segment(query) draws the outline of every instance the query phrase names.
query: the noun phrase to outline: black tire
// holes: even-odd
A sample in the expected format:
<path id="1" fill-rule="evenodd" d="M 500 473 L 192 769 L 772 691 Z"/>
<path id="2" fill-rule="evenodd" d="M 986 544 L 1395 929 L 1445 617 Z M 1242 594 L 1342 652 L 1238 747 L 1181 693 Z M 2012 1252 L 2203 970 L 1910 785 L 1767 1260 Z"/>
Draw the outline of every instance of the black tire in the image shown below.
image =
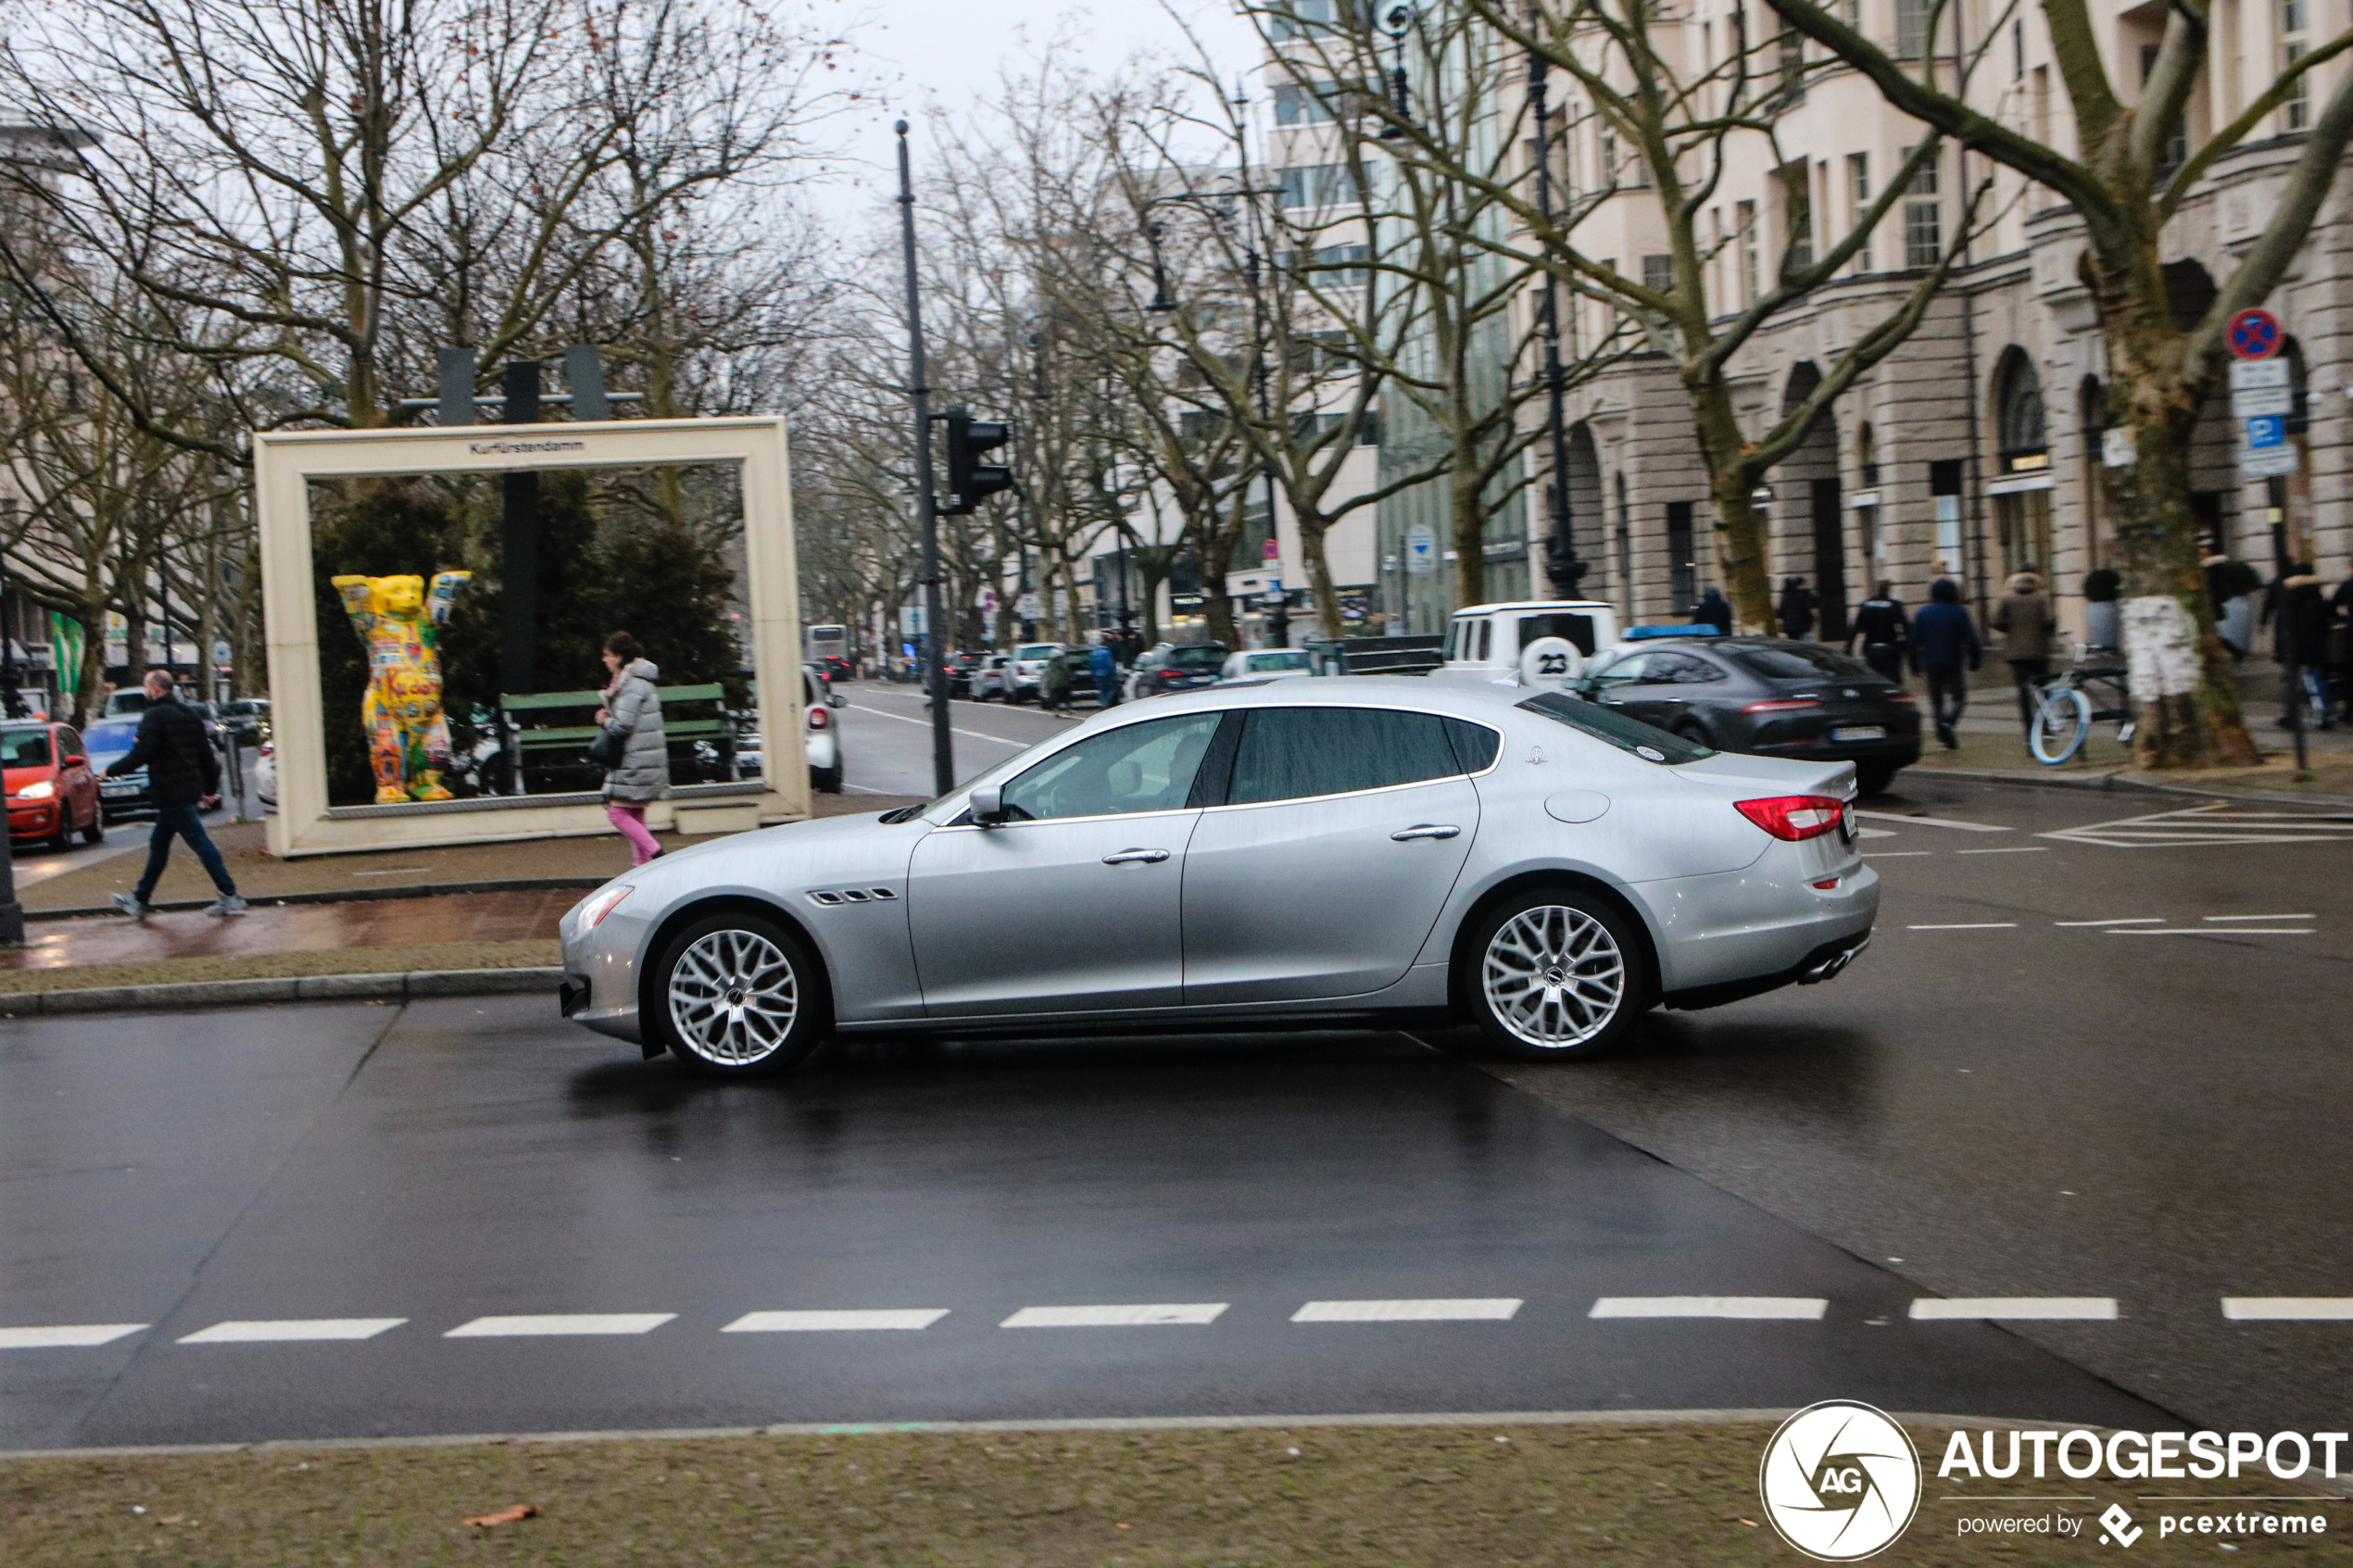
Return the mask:
<path id="1" fill-rule="evenodd" d="M 44 847 L 54 851 L 62 852 L 69 851 L 73 846 L 74 830 L 71 824 L 70 809 L 69 804 L 65 804 L 60 812 L 57 829 L 44 841 Z"/>
<path id="2" fill-rule="evenodd" d="M 1458 957 L 1457 992 L 1490 1045 L 1504 1054 L 1527 1060 L 1584 1060 L 1607 1053 L 1650 1005 L 1646 940 L 1633 917 L 1614 901 L 1571 885 L 1532 888 L 1499 903 L 1480 916 Z M 1562 984 L 1574 975 L 1573 988 Z"/>
<path id="3" fill-rule="evenodd" d="M 1856 766 L 1858 795 L 1866 797 L 1881 795 L 1887 791 L 1900 770 L 1900 765 L 1884 762 L 1857 762 Z"/>
<path id="4" fill-rule="evenodd" d="M 810 772 L 811 786 L 815 792 L 837 795 L 842 793 L 842 770 L 838 767 L 831 769 L 811 768 Z"/>
<path id="5" fill-rule="evenodd" d="M 672 1052 L 690 1073 L 719 1079 L 754 1079 L 787 1071 L 813 1051 L 831 1029 L 830 994 L 822 967 L 802 939 L 776 922 L 750 911 L 727 909 L 697 920 L 669 937 L 649 973 L 641 1006 L 653 1038 Z M 769 998 L 747 1021 L 746 995 Z M 785 1011 L 781 1028 L 774 1027 L 779 1010 Z"/>
<path id="6" fill-rule="evenodd" d="M 1699 745 L 1713 748 L 1714 744 L 1705 727 L 1696 721 L 1685 720 L 1675 726 L 1674 733 L 1680 736 Z"/>
<path id="7" fill-rule="evenodd" d="M 106 831 L 106 820 L 103 812 L 94 809 L 91 821 L 82 831 L 85 844 L 92 846 L 101 845 L 105 842 Z"/>

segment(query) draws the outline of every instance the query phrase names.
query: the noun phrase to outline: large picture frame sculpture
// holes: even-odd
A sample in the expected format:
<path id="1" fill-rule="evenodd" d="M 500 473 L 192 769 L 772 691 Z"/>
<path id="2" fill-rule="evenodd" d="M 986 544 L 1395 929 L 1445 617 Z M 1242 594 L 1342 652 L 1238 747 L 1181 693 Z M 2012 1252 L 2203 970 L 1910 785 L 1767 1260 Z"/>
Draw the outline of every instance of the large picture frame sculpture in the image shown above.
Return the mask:
<path id="1" fill-rule="evenodd" d="M 325 725 L 359 717 L 324 712 L 320 655 L 321 637 L 352 638 L 351 624 L 321 625 L 315 583 L 309 495 L 311 482 L 372 475 L 492 474 L 528 470 L 732 466 L 740 473 L 749 648 L 758 675 L 756 718 L 761 739 L 760 777 L 676 788 L 648 813 L 650 826 L 719 831 L 807 818 L 812 807 L 802 748 L 801 647 L 786 431 L 781 415 L 707 419 L 266 433 L 255 437 L 256 495 L 279 784 L 279 811 L 268 821 L 270 852 L 282 858 L 604 834 L 613 831 L 596 795 L 524 795 L 353 806 L 329 804 Z"/>

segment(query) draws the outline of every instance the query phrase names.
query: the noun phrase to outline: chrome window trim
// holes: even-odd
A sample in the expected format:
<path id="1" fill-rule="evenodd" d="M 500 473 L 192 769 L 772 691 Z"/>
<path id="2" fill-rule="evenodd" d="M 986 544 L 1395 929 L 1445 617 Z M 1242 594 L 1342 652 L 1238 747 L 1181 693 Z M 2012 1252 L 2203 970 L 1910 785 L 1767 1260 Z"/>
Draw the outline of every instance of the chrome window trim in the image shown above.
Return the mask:
<path id="1" fill-rule="evenodd" d="M 985 827 L 963 819 L 965 813 L 960 813 L 959 819 L 935 827 L 934 832 L 975 832 L 997 833 L 1025 829 L 1051 827 L 1076 823 L 1115 822 L 1143 822 L 1197 812 L 1206 809 L 1188 806 L 1132 813 L 1114 813 L 998 822 Z"/>

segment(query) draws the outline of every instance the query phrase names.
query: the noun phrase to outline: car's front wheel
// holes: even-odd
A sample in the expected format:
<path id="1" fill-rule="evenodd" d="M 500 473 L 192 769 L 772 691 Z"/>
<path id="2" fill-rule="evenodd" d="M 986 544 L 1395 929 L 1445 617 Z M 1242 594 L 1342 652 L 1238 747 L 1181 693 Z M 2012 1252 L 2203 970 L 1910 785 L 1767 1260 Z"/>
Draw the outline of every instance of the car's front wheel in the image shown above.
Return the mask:
<path id="1" fill-rule="evenodd" d="M 815 792 L 828 794 L 840 794 L 842 790 L 842 769 L 838 766 L 825 769 L 814 768 L 810 769 L 811 788 Z"/>
<path id="2" fill-rule="evenodd" d="M 1464 950 L 1467 998 L 1484 1035 L 1498 1049 L 1524 1060 L 1547 1060 L 1592 1058 L 1612 1047 L 1646 1007 L 1643 949 L 1630 917 L 1610 901 L 1578 888 L 1542 888 L 1506 901 L 1485 915 Z"/>
<path id="3" fill-rule="evenodd" d="M 778 923 L 748 911 L 725 910 L 697 920 L 669 938 L 654 966 L 650 997 L 658 1035 L 688 1070 L 711 1078 L 757 1078 L 783 1072 L 804 1059 L 820 1044 L 830 1022 L 829 998 L 822 969 L 802 940 Z"/>

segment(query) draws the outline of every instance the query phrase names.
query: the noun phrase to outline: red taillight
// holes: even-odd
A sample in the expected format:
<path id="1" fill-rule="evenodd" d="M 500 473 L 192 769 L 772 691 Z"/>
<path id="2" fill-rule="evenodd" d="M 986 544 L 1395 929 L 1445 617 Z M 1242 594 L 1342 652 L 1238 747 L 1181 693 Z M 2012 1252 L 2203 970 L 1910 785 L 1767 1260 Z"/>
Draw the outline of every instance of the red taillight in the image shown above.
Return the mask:
<path id="1" fill-rule="evenodd" d="M 808 709 L 808 727 L 812 730 L 821 731 L 826 728 L 830 722 L 828 710 L 823 707 L 813 707 Z"/>
<path id="2" fill-rule="evenodd" d="M 1821 835 L 1839 828 L 1847 804 L 1837 797 L 1818 796 L 1792 796 L 1738 801 L 1736 807 L 1743 815 L 1777 839 L 1796 842 Z"/>
<path id="3" fill-rule="evenodd" d="M 1740 710 L 1745 713 L 1766 713 L 1816 708 L 1821 706 L 1818 699 L 1806 698 L 1802 699 L 1776 699 L 1755 702 L 1746 705 Z"/>
<path id="4" fill-rule="evenodd" d="M 1883 699 L 1893 703 L 1913 704 L 1917 701 L 1913 695 L 1907 692 L 1899 691 L 1883 694 Z"/>

